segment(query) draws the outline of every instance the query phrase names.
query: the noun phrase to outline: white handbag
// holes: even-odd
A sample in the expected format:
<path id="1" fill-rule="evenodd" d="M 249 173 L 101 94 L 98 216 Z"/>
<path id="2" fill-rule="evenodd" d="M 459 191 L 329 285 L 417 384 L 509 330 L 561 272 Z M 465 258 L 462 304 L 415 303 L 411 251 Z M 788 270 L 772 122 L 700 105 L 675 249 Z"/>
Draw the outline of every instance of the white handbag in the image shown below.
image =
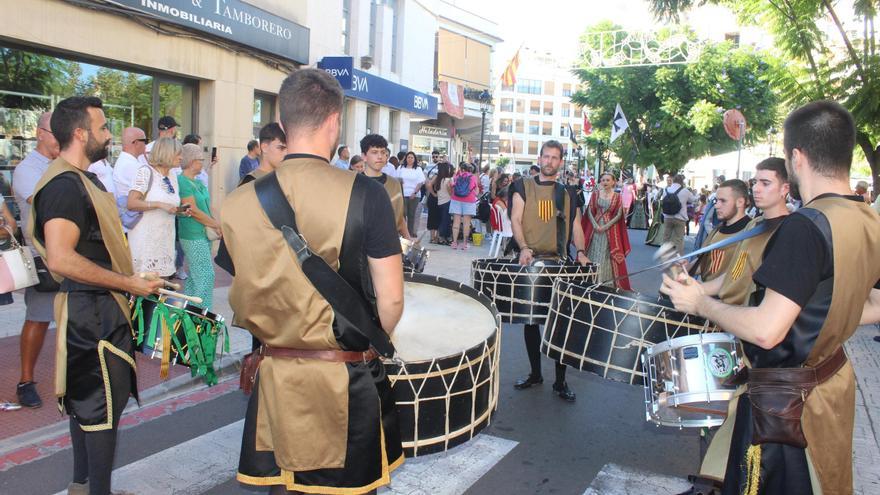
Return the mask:
<path id="1" fill-rule="evenodd" d="M 33 256 L 29 248 L 20 245 L 15 238 L 10 228 L 4 225 L 3 228 L 8 232 L 10 237 L 11 247 L 4 251 L 0 252 L 0 293 L 5 293 L 36 285 L 39 283 L 36 267 Z"/>

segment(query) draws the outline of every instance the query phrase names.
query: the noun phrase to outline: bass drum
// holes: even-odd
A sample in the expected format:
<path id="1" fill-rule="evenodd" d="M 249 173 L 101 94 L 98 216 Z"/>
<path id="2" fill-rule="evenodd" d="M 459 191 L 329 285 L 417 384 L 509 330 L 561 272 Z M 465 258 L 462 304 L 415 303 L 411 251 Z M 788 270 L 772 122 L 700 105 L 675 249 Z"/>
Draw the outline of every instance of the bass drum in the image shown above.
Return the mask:
<path id="1" fill-rule="evenodd" d="M 605 286 L 588 287 L 560 280 L 556 284 L 550 311 L 544 330 L 541 348 L 546 355 L 574 368 L 590 371 L 604 378 L 642 386 L 646 378 L 639 356 L 650 346 L 676 337 L 715 331 L 715 326 L 703 318 L 675 310 L 668 300 L 649 298 L 634 292 Z"/>
<path id="2" fill-rule="evenodd" d="M 499 397 L 500 321 L 498 313 L 490 300 L 470 287 L 446 279 L 417 274 L 405 274 L 405 303 L 402 317 L 391 337 L 401 361 L 384 361 L 399 414 L 401 433 L 405 455 L 411 457 L 441 452 L 467 441 L 488 425 L 497 406 Z"/>
<path id="3" fill-rule="evenodd" d="M 494 302 L 504 323 L 540 324 L 544 322 L 548 314 L 555 280 L 563 280 L 582 283 L 587 285 L 595 283 L 597 273 L 595 264 L 585 265 L 564 263 L 554 259 L 538 259 L 530 265 L 521 265 L 514 260 L 492 259 L 475 259 L 471 266 L 471 285 Z"/>

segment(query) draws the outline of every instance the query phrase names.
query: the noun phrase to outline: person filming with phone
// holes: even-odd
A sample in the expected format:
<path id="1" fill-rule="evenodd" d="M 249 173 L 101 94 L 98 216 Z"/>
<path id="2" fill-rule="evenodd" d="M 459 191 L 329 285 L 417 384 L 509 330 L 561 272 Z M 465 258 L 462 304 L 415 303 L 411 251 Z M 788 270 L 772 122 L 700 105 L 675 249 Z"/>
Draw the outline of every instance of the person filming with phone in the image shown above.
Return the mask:
<path id="1" fill-rule="evenodd" d="M 170 278 L 175 272 L 175 220 L 178 215 L 189 216 L 189 208 L 181 206 L 178 181 L 178 177 L 170 172 L 172 168 L 180 166 L 182 150 L 181 144 L 173 138 L 161 138 L 156 141 L 149 158 L 149 165 L 141 167 L 138 171 L 128 196 L 127 206 L 129 210 L 142 212 L 141 217 L 129 231 L 128 240 L 135 272 L 154 272 L 164 278 Z"/>

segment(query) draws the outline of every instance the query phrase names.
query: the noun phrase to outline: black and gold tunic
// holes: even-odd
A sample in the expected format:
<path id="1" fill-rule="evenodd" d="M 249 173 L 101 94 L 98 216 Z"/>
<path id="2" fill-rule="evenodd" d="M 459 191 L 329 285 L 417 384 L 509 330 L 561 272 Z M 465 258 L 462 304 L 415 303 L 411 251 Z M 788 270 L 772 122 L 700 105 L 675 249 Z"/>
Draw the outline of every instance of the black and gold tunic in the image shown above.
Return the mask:
<path id="1" fill-rule="evenodd" d="M 536 256 L 544 256 L 565 257 L 571 240 L 573 222 L 576 215 L 576 200 L 572 192 L 556 181 L 539 181 L 537 176 L 533 178 L 524 178 L 515 182 L 512 187 L 512 194 L 519 194 L 523 199 L 525 205 L 522 220 L 522 231 L 526 243 Z"/>

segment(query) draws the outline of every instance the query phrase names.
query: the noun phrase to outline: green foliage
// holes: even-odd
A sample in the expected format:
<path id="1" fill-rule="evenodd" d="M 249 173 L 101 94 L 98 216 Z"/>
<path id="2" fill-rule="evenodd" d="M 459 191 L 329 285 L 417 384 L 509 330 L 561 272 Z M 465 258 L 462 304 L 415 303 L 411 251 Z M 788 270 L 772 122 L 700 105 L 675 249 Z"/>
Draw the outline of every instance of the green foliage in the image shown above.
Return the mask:
<path id="1" fill-rule="evenodd" d="M 510 158 L 508 157 L 502 156 L 498 158 L 497 158 L 495 162 L 495 165 L 501 167 L 506 167 L 510 162 Z"/>
<path id="2" fill-rule="evenodd" d="M 76 64 L 44 55 L 8 48 L 0 47 L 0 89 L 23 93 L 41 95 L 51 95 L 66 87 L 70 80 L 72 71 L 72 66 Z M 1 106 L 36 110 L 49 108 L 49 101 L 39 99 L 8 95 L 3 95 L 0 99 Z"/>
<path id="3" fill-rule="evenodd" d="M 592 122 L 596 125 L 593 135 L 584 141 L 591 151 L 600 143 L 607 143 L 610 133 L 610 122 L 618 102 L 630 123 L 630 129 L 610 146 L 620 164 L 636 163 L 642 168 L 653 164 L 663 173 L 678 172 L 689 160 L 709 154 L 722 153 L 736 149 L 736 143 L 723 131 L 722 116 L 725 109 L 738 108 L 746 117 L 748 125 L 745 141 L 749 143 L 764 139 L 769 129 L 776 125 L 778 98 L 769 87 L 770 78 L 778 78 L 779 63 L 767 55 L 748 48 L 735 48 L 729 42 L 706 46 L 696 64 L 594 69 L 583 67 L 574 71 L 582 82 L 582 90 L 572 95 L 572 101 L 587 108 Z M 606 31 L 619 28 L 608 23 L 601 23 L 588 30 Z M 676 31 L 666 30 L 670 35 Z"/>

